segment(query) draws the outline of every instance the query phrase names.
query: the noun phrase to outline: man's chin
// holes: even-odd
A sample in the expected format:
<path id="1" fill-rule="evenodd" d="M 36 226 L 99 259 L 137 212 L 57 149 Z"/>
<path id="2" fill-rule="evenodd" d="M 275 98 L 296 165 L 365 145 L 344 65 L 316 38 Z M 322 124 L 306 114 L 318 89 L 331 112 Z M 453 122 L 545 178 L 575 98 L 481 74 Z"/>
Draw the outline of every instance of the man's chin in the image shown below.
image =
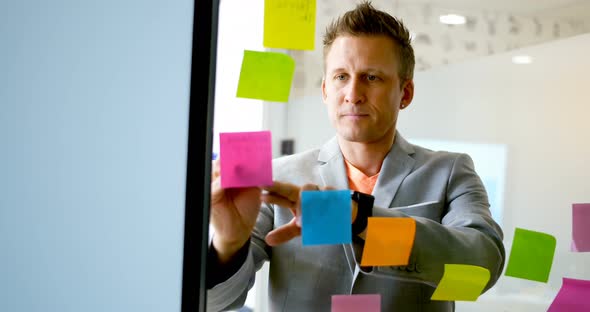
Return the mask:
<path id="1" fill-rule="evenodd" d="M 376 135 L 375 133 L 359 132 L 348 132 L 338 131 L 337 135 L 340 141 L 359 143 L 372 144 L 378 143 L 378 144 L 389 141 L 388 137 L 389 137 L 387 133 L 380 135 Z"/>
<path id="2" fill-rule="evenodd" d="M 368 137 L 367 135 L 359 133 L 339 133 L 338 136 L 340 139 L 348 142 L 363 143 L 367 143 L 371 141 Z"/>

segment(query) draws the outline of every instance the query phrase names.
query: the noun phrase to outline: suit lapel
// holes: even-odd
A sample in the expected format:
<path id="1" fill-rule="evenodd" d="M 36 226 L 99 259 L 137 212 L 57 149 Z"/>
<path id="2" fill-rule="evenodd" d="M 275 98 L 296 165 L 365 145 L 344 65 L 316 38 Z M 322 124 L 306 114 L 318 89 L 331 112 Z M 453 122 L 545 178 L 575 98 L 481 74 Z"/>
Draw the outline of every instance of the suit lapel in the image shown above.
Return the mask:
<path id="1" fill-rule="evenodd" d="M 334 187 L 339 190 L 349 189 L 347 174 L 344 163 L 344 159 L 337 141 L 336 137 L 335 137 L 329 141 L 322 147 L 318 156 L 318 161 L 320 162 L 319 171 L 323 182 L 323 186 L 329 186 Z"/>
<path id="2" fill-rule="evenodd" d="M 414 153 L 414 149 L 398 132 L 396 135 L 393 147 L 387 155 L 383 162 L 381 170 L 372 195 L 375 196 L 375 206 L 385 208 L 389 208 L 401 184 L 407 175 L 410 173 L 414 166 L 415 161 L 410 155 Z"/>
<path id="3" fill-rule="evenodd" d="M 401 184 L 405 178 L 413 169 L 415 161 L 411 156 L 414 152 L 413 147 L 397 131 L 394 143 L 392 148 L 385 158 L 377 181 L 373 192 L 376 206 L 386 208 L 390 206 Z M 320 175 L 324 186 L 331 186 L 341 190 L 349 188 L 343 156 L 335 136 L 321 148 L 318 157 Z"/>
<path id="4" fill-rule="evenodd" d="M 323 186 L 330 186 L 340 190 L 349 189 L 348 180 L 344 163 L 344 159 L 337 141 L 336 137 L 334 137 L 321 148 L 318 156 L 320 177 L 322 178 Z M 355 270 L 355 262 L 354 251 L 351 244 L 342 244 L 343 248 L 349 267 L 351 274 L 354 274 Z"/>

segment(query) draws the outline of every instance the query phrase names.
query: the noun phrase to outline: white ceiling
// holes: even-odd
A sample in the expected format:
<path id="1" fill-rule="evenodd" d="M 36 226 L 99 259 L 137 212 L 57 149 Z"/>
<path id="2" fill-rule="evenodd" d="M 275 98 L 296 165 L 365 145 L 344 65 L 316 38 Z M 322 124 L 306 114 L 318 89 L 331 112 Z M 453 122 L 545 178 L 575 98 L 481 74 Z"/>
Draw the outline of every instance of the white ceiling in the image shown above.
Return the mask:
<path id="1" fill-rule="evenodd" d="M 590 0 L 371 0 L 375 7 L 403 19 L 405 23 L 414 34 L 414 47 L 416 55 L 416 71 L 427 70 L 434 67 L 484 56 L 516 50 L 527 46 L 542 44 L 553 40 L 557 40 L 584 33 L 590 32 Z M 304 79 L 296 79 L 296 85 L 317 87 L 321 81 L 322 59 L 320 49 L 311 53 L 291 53 L 302 66 L 299 74 Z M 334 17 L 354 8 L 361 0 L 316 0 L 318 13 L 318 29 L 322 30 Z M 456 26 L 443 25 L 438 22 L 438 15 L 452 13 L 465 15 L 469 21 L 464 25 Z"/>
<path id="2" fill-rule="evenodd" d="M 510 13 L 520 15 L 538 15 L 558 17 L 581 18 L 590 17 L 590 0 L 393 0 L 394 5 L 422 5 L 429 4 L 435 7 L 461 11 L 493 11 Z"/>

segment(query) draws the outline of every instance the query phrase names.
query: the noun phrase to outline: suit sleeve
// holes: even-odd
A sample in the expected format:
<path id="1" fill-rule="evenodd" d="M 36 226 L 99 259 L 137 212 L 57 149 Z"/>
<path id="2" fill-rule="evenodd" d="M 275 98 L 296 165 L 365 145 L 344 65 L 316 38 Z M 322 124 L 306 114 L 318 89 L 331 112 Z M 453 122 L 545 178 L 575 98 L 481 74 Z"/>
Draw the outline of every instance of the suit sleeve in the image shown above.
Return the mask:
<path id="1" fill-rule="evenodd" d="M 386 208 L 374 207 L 373 216 L 380 217 L 410 217 L 416 220 L 416 235 L 408 266 L 398 267 L 386 266 L 362 268 L 361 273 L 385 276 L 408 281 L 419 281 L 435 287 L 443 276 L 444 264 L 464 264 L 480 266 L 489 270 L 491 277 L 484 291 L 492 287 L 500 276 L 504 265 L 505 255 L 502 230 L 496 222 L 492 219 L 487 196 L 484 186 L 475 171 L 471 158 L 465 154 L 459 154 L 454 162 L 448 181 L 444 214 L 440 223 L 428 218 L 411 216 L 399 211 Z M 358 266 L 362 254 L 363 242 L 354 242 L 353 247 Z"/>
<path id="2" fill-rule="evenodd" d="M 272 208 L 268 205 L 263 205 L 258 216 L 256 225 L 252 233 L 245 260 L 238 267 L 237 271 L 224 281 L 222 281 L 207 289 L 207 311 L 221 311 L 237 309 L 243 306 L 249 290 L 254 284 L 255 278 L 255 274 L 262 266 L 264 262 L 270 260 L 271 249 L 264 241 L 265 236 L 273 227 L 274 214 Z M 212 269 L 216 269 L 214 265 Z M 210 259 L 212 254 L 209 254 Z M 211 247 L 209 252 L 211 253 Z"/>

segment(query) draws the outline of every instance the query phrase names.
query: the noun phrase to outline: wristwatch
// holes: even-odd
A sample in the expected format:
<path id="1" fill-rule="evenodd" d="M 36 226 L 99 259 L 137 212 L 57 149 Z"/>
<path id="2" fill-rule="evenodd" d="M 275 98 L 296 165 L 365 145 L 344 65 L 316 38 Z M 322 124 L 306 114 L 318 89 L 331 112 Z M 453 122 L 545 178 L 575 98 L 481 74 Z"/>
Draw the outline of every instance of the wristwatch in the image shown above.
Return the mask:
<path id="1" fill-rule="evenodd" d="M 352 225 L 352 231 L 353 237 L 358 235 L 362 233 L 367 227 L 368 222 L 368 218 L 372 216 L 373 212 L 374 196 L 360 192 L 356 191 L 351 191 L 351 199 L 357 203 L 357 214 L 355 219 Z"/>

